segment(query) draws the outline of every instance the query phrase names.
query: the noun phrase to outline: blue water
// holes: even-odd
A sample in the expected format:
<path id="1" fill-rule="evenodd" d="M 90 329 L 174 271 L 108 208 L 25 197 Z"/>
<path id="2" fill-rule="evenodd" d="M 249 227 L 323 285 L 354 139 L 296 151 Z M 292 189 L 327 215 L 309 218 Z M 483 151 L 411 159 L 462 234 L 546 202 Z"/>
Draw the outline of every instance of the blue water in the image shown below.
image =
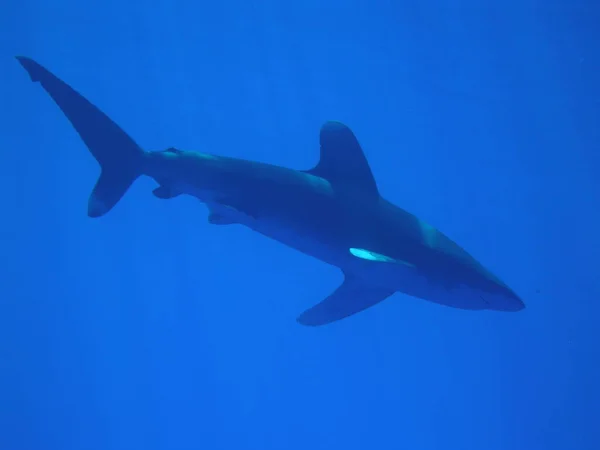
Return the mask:
<path id="1" fill-rule="evenodd" d="M 595 0 L 570 0 L 493 2 L 350 0 L 180 2 L 171 0 L 102 2 L 9 0 L 0 6 L 0 253 L 0 450 L 326 449 L 595 450 L 600 448 L 599 256 L 600 142 L 600 5 Z M 38 84 L 32 84 L 13 56 L 31 56 L 81 92 L 114 119 L 146 149 L 159 150 L 171 146 L 263 161 L 303 169 L 317 162 L 319 126 L 326 120 L 342 120 L 353 129 L 366 152 L 382 195 L 444 231 L 510 285 L 528 306 L 520 313 L 471 312 L 452 309 L 397 294 L 372 309 L 327 327 L 307 328 L 295 323 L 296 316 L 328 295 L 343 279 L 337 270 L 236 225 L 208 225 L 206 208 L 190 197 L 161 201 L 150 195 L 154 182 L 140 178 L 114 210 L 98 220 L 86 217 L 87 200 L 99 168 L 67 120 Z"/>

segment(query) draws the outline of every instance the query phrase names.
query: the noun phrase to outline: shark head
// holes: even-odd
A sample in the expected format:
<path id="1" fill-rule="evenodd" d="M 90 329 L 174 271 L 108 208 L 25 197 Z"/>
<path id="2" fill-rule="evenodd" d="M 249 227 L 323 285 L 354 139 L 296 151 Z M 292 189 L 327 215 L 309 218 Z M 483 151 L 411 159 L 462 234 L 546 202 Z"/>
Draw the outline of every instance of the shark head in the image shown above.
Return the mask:
<path id="1" fill-rule="evenodd" d="M 362 279 L 363 290 L 365 285 L 375 286 L 383 292 L 399 292 L 456 308 L 471 310 L 487 310 L 508 312 L 521 311 L 525 306 L 523 301 L 508 287 L 461 247 L 437 229 L 384 199 L 380 194 L 367 160 L 357 139 L 348 127 L 338 122 L 328 122 L 323 125 L 320 136 L 321 156 L 319 163 L 311 172 L 329 181 L 333 187 L 342 197 L 349 191 L 351 218 L 358 231 L 348 239 L 347 253 L 351 256 L 349 264 L 344 270 L 348 278 L 352 273 L 353 285 L 358 283 L 355 279 Z M 354 200 L 359 196 L 361 200 L 360 207 Z"/>

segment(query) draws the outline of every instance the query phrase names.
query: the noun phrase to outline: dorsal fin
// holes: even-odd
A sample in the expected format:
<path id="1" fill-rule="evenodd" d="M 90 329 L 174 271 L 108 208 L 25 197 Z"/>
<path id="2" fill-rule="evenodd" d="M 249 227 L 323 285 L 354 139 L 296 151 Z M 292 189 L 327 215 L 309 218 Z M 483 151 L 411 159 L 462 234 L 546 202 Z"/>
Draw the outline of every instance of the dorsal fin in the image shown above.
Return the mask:
<path id="1" fill-rule="evenodd" d="M 317 165 L 308 172 L 326 179 L 334 186 L 342 184 L 356 188 L 370 195 L 379 197 L 378 189 L 367 160 L 357 139 L 349 127 L 339 122 L 328 121 L 320 129 L 320 159 Z"/>

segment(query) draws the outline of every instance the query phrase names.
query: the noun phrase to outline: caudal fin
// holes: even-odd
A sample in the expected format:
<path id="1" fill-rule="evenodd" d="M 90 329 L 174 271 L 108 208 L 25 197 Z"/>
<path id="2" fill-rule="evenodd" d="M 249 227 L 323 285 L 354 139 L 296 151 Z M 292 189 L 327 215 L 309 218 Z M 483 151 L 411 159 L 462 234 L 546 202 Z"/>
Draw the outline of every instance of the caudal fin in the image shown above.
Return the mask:
<path id="1" fill-rule="evenodd" d="M 39 82 L 42 86 L 64 113 L 101 167 L 101 173 L 90 196 L 88 204 L 88 217 L 99 217 L 111 210 L 122 197 L 135 180 L 141 173 L 145 153 L 132 138 L 125 133 L 120 127 L 95 106 L 71 87 L 32 59 L 20 56 L 16 58 L 28 73 L 32 81 Z"/>

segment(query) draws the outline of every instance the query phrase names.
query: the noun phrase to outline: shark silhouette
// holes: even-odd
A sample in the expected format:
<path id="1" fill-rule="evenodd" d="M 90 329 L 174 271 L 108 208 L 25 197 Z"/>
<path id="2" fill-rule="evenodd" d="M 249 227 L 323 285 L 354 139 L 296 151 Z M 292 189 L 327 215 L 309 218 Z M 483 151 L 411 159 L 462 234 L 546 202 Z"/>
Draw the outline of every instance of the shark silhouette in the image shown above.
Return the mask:
<path id="1" fill-rule="evenodd" d="M 218 225 L 241 224 L 255 231 L 342 270 L 345 280 L 330 296 L 301 314 L 298 323 L 313 326 L 328 324 L 352 315 L 375 305 L 397 292 L 451 307 L 472 310 L 516 311 L 524 309 L 524 303 L 511 289 L 445 235 L 408 212 L 385 200 L 380 194 L 368 163 L 357 139 L 348 127 L 338 122 L 325 122 L 320 131 L 320 161 L 311 170 L 296 170 L 263 163 L 171 148 L 163 151 L 145 151 L 113 121 L 71 87 L 32 59 L 16 57 L 34 82 L 39 82 L 69 120 L 101 167 L 101 172 L 89 199 L 88 215 L 96 219 L 110 211 L 139 176 L 147 175 L 159 183 L 153 194 L 159 199 L 169 199 L 181 195 L 192 195 L 208 206 L 210 223 Z"/>

